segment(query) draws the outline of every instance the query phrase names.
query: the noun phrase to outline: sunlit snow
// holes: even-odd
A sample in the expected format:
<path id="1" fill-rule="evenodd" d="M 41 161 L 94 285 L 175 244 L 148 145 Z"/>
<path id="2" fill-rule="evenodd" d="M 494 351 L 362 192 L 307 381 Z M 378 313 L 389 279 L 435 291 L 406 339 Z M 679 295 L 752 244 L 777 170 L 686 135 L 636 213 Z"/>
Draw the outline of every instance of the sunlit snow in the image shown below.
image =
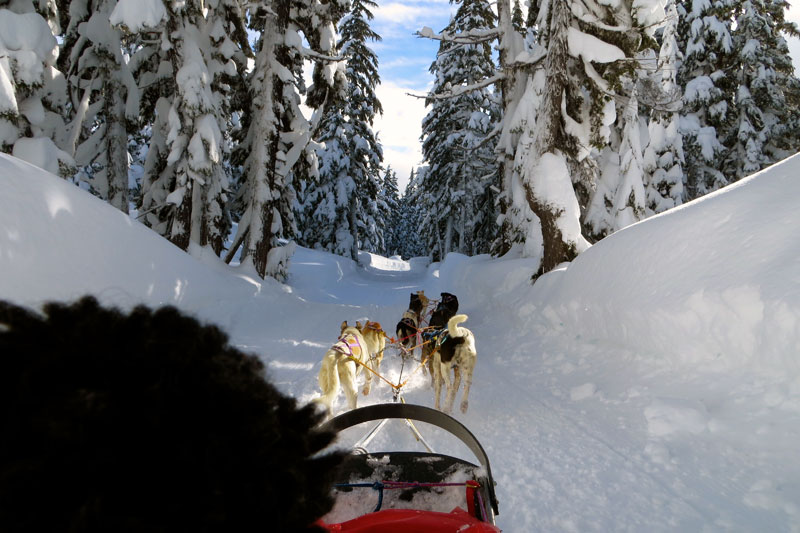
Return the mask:
<path id="1" fill-rule="evenodd" d="M 800 262 L 800 155 L 704 198 L 629 227 L 592 246 L 571 263 L 530 284 L 535 262 L 529 259 L 449 256 L 442 263 L 410 262 L 361 254 L 361 263 L 297 247 L 286 284 L 254 278 L 249 270 L 225 265 L 209 253 L 185 254 L 135 221 L 66 182 L 11 157 L 0 154 L 0 297 L 31 305 L 93 293 L 103 302 L 120 306 L 174 304 L 228 330 L 235 344 L 267 361 L 270 379 L 304 403 L 317 395 L 317 374 L 322 354 L 336 339 L 341 321 L 378 320 L 390 332 L 407 306 L 410 292 L 423 289 L 433 298 L 443 291 L 456 293 L 477 342 L 478 356 L 468 413 L 455 415 L 479 438 L 489 456 L 500 502 L 499 525 L 506 531 L 796 531 L 800 529 Z M 394 382 L 413 376 L 402 392 L 408 402 L 432 406 L 434 398 L 426 376 L 388 350 L 383 368 L 386 377 Z M 390 422 L 369 446 L 373 450 L 420 450 L 405 424 Z M 419 429 L 437 451 L 470 459 L 470 452 L 422 423 Z M 393 401 L 389 386 L 379 383 L 359 405 Z M 342 435 L 341 446 L 355 441 L 369 428 L 352 428 Z M 333 409 L 341 411 L 345 404 L 341 396 Z"/>

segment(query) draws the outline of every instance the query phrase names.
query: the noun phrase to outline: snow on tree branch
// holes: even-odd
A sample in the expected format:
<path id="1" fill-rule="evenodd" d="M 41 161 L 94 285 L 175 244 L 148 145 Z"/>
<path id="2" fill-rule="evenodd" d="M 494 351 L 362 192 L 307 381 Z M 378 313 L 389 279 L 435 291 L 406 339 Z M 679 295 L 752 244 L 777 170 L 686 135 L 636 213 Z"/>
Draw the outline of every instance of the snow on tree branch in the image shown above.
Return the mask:
<path id="1" fill-rule="evenodd" d="M 625 54 L 620 48 L 598 38 L 580 31 L 573 27 L 569 27 L 567 36 L 570 55 L 574 57 L 581 57 L 586 61 L 590 61 L 600 63 L 609 63 L 625 59 Z"/>
<path id="2" fill-rule="evenodd" d="M 466 85 L 460 85 L 440 93 L 429 93 L 426 95 L 420 95 L 409 93 L 406 94 L 415 98 L 430 100 L 444 100 L 462 95 L 497 83 L 503 80 L 506 76 L 502 73 L 500 73 L 474 84 Z"/>
<path id="3" fill-rule="evenodd" d="M 497 28 L 489 29 L 476 29 L 460 32 L 455 34 L 445 31 L 437 34 L 429 27 L 426 26 L 413 34 L 419 37 L 446 42 L 450 42 L 460 44 L 476 44 L 496 40 L 501 34 L 501 30 Z"/>

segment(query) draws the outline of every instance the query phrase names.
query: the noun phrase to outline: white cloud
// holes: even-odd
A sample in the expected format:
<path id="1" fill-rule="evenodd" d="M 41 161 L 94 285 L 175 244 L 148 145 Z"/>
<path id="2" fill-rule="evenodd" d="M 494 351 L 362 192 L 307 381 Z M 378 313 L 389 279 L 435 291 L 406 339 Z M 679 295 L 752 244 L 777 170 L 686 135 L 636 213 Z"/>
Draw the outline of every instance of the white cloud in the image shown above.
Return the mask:
<path id="1" fill-rule="evenodd" d="M 382 83 L 376 91 L 384 110 L 384 115 L 376 117 L 375 126 L 384 150 L 384 165 L 392 167 L 397 172 L 399 191 L 403 193 L 412 169 L 421 163 L 422 159 L 421 145 L 419 140 L 422 120 L 426 113 L 424 100 L 407 95 L 414 90 L 391 83 Z"/>
<path id="2" fill-rule="evenodd" d="M 406 2 L 389 2 L 381 4 L 378 9 L 374 10 L 375 20 L 378 23 L 388 23 L 394 26 L 413 26 L 421 24 L 424 25 L 424 21 L 439 17 L 443 15 L 448 16 L 451 9 L 450 3 L 445 0 L 438 1 Z"/>
<path id="3" fill-rule="evenodd" d="M 420 66 L 429 67 L 433 60 L 432 58 L 423 56 L 405 56 L 403 57 L 394 57 L 388 61 L 382 62 L 380 64 L 381 68 L 389 69 L 397 67 Z"/>

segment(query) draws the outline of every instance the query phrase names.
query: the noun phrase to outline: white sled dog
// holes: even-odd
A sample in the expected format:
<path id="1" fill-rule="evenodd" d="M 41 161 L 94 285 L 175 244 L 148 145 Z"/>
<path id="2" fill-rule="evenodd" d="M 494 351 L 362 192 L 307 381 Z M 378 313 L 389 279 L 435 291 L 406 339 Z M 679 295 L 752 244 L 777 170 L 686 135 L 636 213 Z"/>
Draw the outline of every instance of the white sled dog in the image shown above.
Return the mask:
<path id="1" fill-rule="evenodd" d="M 324 405 L 329 417 L 332 413 L 332 405 L 339 393 L 340 384 L 345 393 L 350 410 L 357 407 L 357 392 L 356 379 L 364 365 L 379 373 L 385 345 L 385 337 L 380 324 L 376 322 L 368 322 L 362 327 L 359 321 L 355 326 L 349 326 L 346 321 L 341 324 L 341 333 L 336 343 L 324 355 L 318 378 L 322 395 L 314 400 Z M 365 370 L 366 382 L 363 389 L 363 395 L 369 394 L 371 388 L 372 372 Z"/>
<path id="2" fill-rule="evenodd" d="M 475 364 L 477 357 L 474 336 L 470 330 L 458 325 L 468 319 L 467 315 L 462 314 L 454 316 L 448 320 L 448 335 L 435 352 L 433 365 L 434 375 L 435 409 L 440 409 L 440 398 L 443 381 L 446 386 L 446 394 L 444 408 L 444 412 L 450 413 L 463 376 L 465 384 L 460 409 L 462 413 L 466 413 L 468 406 L 468 398 Z M 454 374 L 451 379 L 451 370 Z"/>

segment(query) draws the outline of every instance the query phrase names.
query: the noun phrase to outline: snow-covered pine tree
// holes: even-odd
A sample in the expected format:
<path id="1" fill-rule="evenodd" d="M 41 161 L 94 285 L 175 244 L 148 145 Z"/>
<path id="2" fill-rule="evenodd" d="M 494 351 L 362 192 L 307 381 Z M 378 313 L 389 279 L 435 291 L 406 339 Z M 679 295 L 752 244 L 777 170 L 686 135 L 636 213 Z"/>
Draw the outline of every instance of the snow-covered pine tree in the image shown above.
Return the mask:
<path id="1" fill-rule="evenodd" d="M 791 104 L 792 98 L 787 96 L 787 92 L 797 95 L 799 82 L 793 73 L 792 62 L 784 35 L 799 36 L 797 26 L 785 20 L 785 12 L 789 5 L 785 0 L 747 0 L 736 5 L 735 27 L 732 32 L 733 46 L 736 56 L 736 95 L 730 132 L 726 137 L 727 152 L 722 173 L 731 180 L 746 176 L 797 152 L 800 148 L 800 143 L 797 135 L 798 107 Z"/>
<path id="2" fill-rule="evenodd" d="M 123 43 L 120 29 L 111 25 L 111 16 L 117 0 L 91 0 L 87 2 L 72 2 L 69 6 L 69 20 L 59 61 L 67 77 L 72 104 L 72 115 L 70 147 L 83 177 L 93 192 L 116 208 L 126 213 L 129 209 L 128 142 L 128 124 L 136 122 L 139 112 L 139 91 L 133 76 L 123 55 Z"/>
<path id="3" fill-rule="evenodd" d="M 213 50 L 220 41 L 212 37 L 220 12 L 215 9 L 208 10 L 201 0 L 195 0 L 177 4 L 165 4 L 164 26 L 162 40 L 163 55 L 160 70 L 169 65 L 170 73 L 174 80 L 173 93 L 162 99 L 157 110 L 159 116 L 155 126 L 161 130 L 152 138 L 151 149 L 162 156 L 167 154 L 166 163 L 157 177 L 150 174 L 151 168 L 147 168 L 143 188 L 145 210 L 150 210 L 146 200 L 156 197 L 149 188 L 156 184 L 160 194 L 167 193 L 163 201 L 169 206 L 158 211 L 159 223 L 157 227 L 178 247 L 188 250 L 191 243 L 204 247 L 209 246 L 216 254 L 221 253 L 227 227 L 222 205 L 227 182 L 223 161 L 223 130 L 220 125 L 225 123 L 223 100 L 226 96 L 215 91 L 212 83 L 219 70 L 218 62 L 213 56 Z"/>
<path id="4" fill-rule="evenodd" d="M 337 254 L 357 259 L 358 249 L 375 252 L 383 251 L 384 245 L 379 212 L 378 194 L 381 187 L 382 148 L 372 128 L 375 115 L 383 111 L 374 89 L 379 83 L 377 56 L 367 45 L 367 41 L 379 41 L 381 37 L 370 28 L 369 21 L 374 18 L 370 9 L 377 5 L 370 0 L 353 0 L 351 12 L 340 21 L 340 40 L 337 46 L 338 53 L 346 59 L 345 73 L 347 82 L 347 92 L 336 95 L 323 118 L 318 140 L 325 145 L 319 151 L 319 183 L 310 185 L 303 210 L 304 222 L 303 238 L 307 245 L 323 248 Z"/>
<path id="5" fill-rule="evenodd" d="M 527 0 L 528 8 L 524 26 L 523 27 L 526 45 L 528 49 L 532 48 L 537 41 L 538 28 L 537 23 L 540 3 L 536 0 Z"/>
<path id="6" fill-rule="evenodd" d="M 395 225 L 395 232 L 398 242 L 397 254 L 406 259 L 428 255 L 429 251 L 425 247 L 420 237 L 419 229 L 422 216 L 422 209 L 420 204 L 423 193 L 420 186 L 426 167 L 421 167 L 412 171 L 403 196 L 400 201 L 398 221 Z"/>
<path id="7" fill-rule="evenodd" d="M 526 31 L 525 22 L 525 18 L 521 9 L 520 0 L 514 0 L 514 3 L 512 13 L 512 24 L 515 30 L 521 34 L 524 35 Z"/>
<path id="8" fill-rule="evenodd" d="M 502 255 L 510 251 L 515 244 L 527 249 L 527 255 L 533 255 L 540 250 L 540 243 L 533 243 L 537 238 L 541 241 L 541 233 L 538 221 L 530 209 L 523 195 L 513 193 L 522 189 L 515 167 L 514 159 L 521 133 L 527 117 L 527 106 L 521 106 L 528 79 L 529 65 L 518 60 L 523 52 L 530 52 L 534 45 L 536 38 L 531 17 L 538 12 L 538 0 L 529 0 L 528 5 L 527 31 L 524 39 L 513 27 L 513 13 L 509 0 L 497 0 L 497 31 L 500 71 L 496 77 L 502 98 L 503 120 L 501 124 L 501 133 L 496 148 L 500 165 L 501 185 L 498 196 L 499 226 L 498 237 L 492 245 L 491 252 L 496 255 Z M 539 61 L 535 56 L 531 56 L 533 62 Z"/>
<path id="9" fill-rule="evenodd" d="M 592 158 L 597 161 L 598 173 L 595 190 L 591 196 L 583 220 L 584 234 L 593 240 L 598 240 L 613 232 L 643 219 L 647 215 L 645 186 L 646 176 L 641 134 L 646 122 L 640 113 L 638 90 L 636 84 L 628 80 L 627 96 L 618 100 L 617 120 L 610 125 L 611 133 L 608 145 Z"/>
<path id="10" fill-rule="evenodd" d="M 319 174 L 316 181 L 307 181 L 301 198 L 300 233 L 298 240 L 303 246 L 331 251 L 338 250 L 338 254 L 354 258 L 356 253 L 356 240 L 352 237 L 349 213 L 350 201 L 354 187 L 352 180 L 348 181 L 344 170 L 349 164 L 346 148 L 348 143 L 343 125 L 346 121 L 342 113 L 341 99 L 337 96 L 327 108 L 322 120 L 318 137 L 324 142 L 318 153 Z M 346 178 L 343 184 L 337 180 L 342 177 Z"/>
<path id="11" fill-rule="evenodd" d="M 678 67 L 678 83 L 684 90 L 680 124 L 685 158 L 685 200 L 690 200 L 711 192 L 727 184 L 727 180 L 721 171 L 725 154 L 724 137 L 732 122 L 736 79 L 735 58 L 731 33 L 735 3 L 731 0 L 678 0 L 678 45 L 684 56 Z"/>
<path id="12" fill-rule="evenodd" d="M 638 112 L 629 107 L 635 104 L 637 53 L 649 45 L 647 36 L 630 3 L 582 2 L 578 5 L 569 0 L 553 0 L 539 4 L 538 45 L 547 51 L 545 59 L 535 70 L 527 86 L 521 110 L 527 111 L 515 161 L 522 187 L 518 189 L 541 225 L 543 251 L 540 272 L 547 272 L 563 261 L 568 261 L 588 246 L 581 229 L 581 209 L 588 204 L 598 175 L 597 152 L 610 143 L 611 127 L 616 119 L 615 97 L 629 106 L 621 133 L 635 134 L 634 122 L 638 120 Z M 626 141 L 621 136 L 621 145 L 635 150 L 633 139 Z M 618 187 L 613 187 L 614 196 L 628 200 L 631 194 L 617 193 Z M 521 228 L 527 239 L 536 240 L 530 229 Z M 637 164 L 642 156 L 633 154 L 626 161 Z M 627 174 L 628 183 L 634 174 Z"/>
<path id="13" fill-rule="evenodd" d="M 629 64 L 635 67 L 626 71 L 622 70 L 616 81 L 613 76 L 608 79 L 615 106 L 614 111 L 607 114 L 608 120 L 613 120 L 608 126 L 607 145 L 590 156 L 596 161 L 599 172 L 596 181 L 596 188 L 589 196 L 589 203 L 583 215 L 584 234 L 594 240 L 598 240 L 611 233 L 645 218 L 648 214 L 646 184 L 649 180 L 643 149 L 648 141 L 648 136 L 641 136 L 647 125 L 647 116 L 652 109 L 662 110 L 676 95 L 666 93 L 662 83 L 657 82 L 655 78 L 660 74 L 653 35 L 667 23 L 667 18 L 662 6 L 656 2 L 636 2 L 631 10 L 633 23 L 640 33 L 642 41 L 636 48 L 631 47 L 627 50 L 634 53 L 633 60 Z M 604 122 L 599 129 L 607 128 Z M 671 74 L 674 80 L 674 70 Z"/>
<path id="14" fill-rule="evenodd" d="M 56 67 L 58 44 L 53 31 L 59 32 L 54 2 L 37 2 L 37 6 L 48 16 L 48 21 L 35 9 L 32 2 L 12 2 L 0 7 L 0 150 L 25 160 L 64 177 L 72 176 L 75 162 L 67 151 L 68 135 L 64 121 L 67 91 L 65 77 Z"/>
<path id="15" fill-rule="evenodd" d="M 486 227 L 482 223 L 495 216 L 494 192 L 488 185 L 493 183 L 499 170 L 494 151 L 494 143 L 489 139 L 501 117 L 499 97 L 488 87 L 475 87 L 478 83 L 495 75 L 496 71 L 489 42 L 466 43 L 442 40 L 436 59 L 430 70 L 435 75 L 433 91 L 436 95 L 425 102 L 432 107 L 423 120 L 423 154 L 430 167 L 421 186 L 431 198 L 426 216 L 431 222 L 424 227 L 422 236 L 429 249 L 438 248 L 441 258 L 452 250 L 469 254 L 489 250 L 491 242 L 476 242 L 476 226 Z M 444 31 L 450 34 L 479 34 L 495 27 L 495 16 L 486 0 L 461 0 L 458 10 Z M 476 204 L 489 211 L 483 213 L 476 210 Z M 494 237 L 491 233 L 482 235 L 486 239 Z M 481 198 L 488 193 L 491 199 Z"/>
<path id="16" fill-rule="evenodd" d="M 313 168 L 317 161 L 309 147 L 320 111 L 324 106 L 334 82 L 336 67 L 330 60 L 335 48 L 335 21 L 341 17 L 346 7 L 345 0 L 273 0 L 269 2 L 253 1 L 248 4 L 250 28 L 258 34 L 255 63 L 249 78 L 249 109 L 243 124 L 246 134 L 239 148 L 246 156 L 243 165 L 243 181 L 239 188 L 239 200 L 243 208 L 236 235 L 226 257 L 229 262 L 241 246 L 241 265 L 253 267 L 259 276 L 285 277 L 294 244 L 284 244 L 280 239 L 297 234 L 294 218 L 295 189 L 292 172 L 299 160 Z M 302 63 L 305 58 L 315 62 L 314 83 L 306 103 L 317 110 L 309 123 L 300 109 L 300 96 L 305 90 L 302 74 Z M 311 51 L 304 48 L 301 32 L 311 47 Z"/>
<path id="17" fill-rule="evenodd" d="M 654 82 L 664 96 L 661 102 L 652 109 L 648 126 L 649 141 L 644 153 L 644 161 L 647 215 L 657 214 L 682 203 L 683 189 L 683 167 L 684 159 L 682 137 L 679 127 L 680 118 L 679 114 L 682 92 L 677 83 L 677 66 L 682 56 L 677 44 L 677 26 L 679 21 L 675 0 L 669 0 L 665 8 L 665 16 Z"/>
<path id="18" fill-rule="evenodd" d="M 398 254 L 400 246 L 400 239 L 397 231 L 400 215 L 400 200 L 396 173 L 389 165 L 384 173 L 383 184 L 379 198 L 379 212 L 380 216 L 379 223 L 383 226 L 384 244 L 384 249 L 379 252 L 387 257 Z"/>

